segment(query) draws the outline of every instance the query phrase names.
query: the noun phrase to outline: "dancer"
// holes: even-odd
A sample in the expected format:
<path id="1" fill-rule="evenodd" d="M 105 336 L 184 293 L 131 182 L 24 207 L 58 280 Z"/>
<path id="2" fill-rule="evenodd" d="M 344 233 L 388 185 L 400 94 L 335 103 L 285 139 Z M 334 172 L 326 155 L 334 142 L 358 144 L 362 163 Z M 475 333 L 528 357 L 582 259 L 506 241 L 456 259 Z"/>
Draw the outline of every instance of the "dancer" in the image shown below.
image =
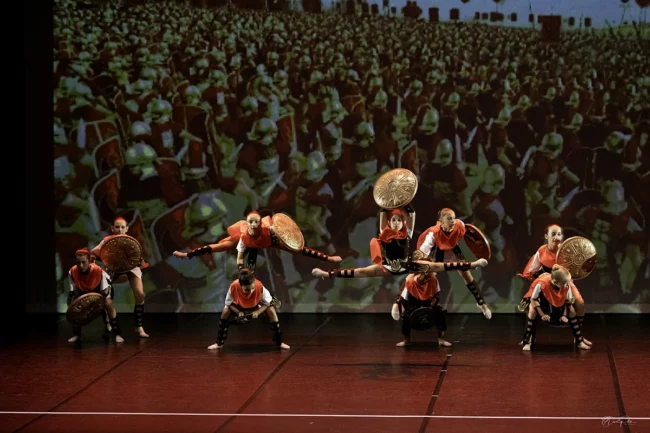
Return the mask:
<path id="1" fill-rule="evenodd" d="M 417 249 L 423 253 L 426 257 L 432 257 L 435 262 L 454 262 L 458 260 L 465 260 L 462 252 L 458 244 L 464 236 L 466 232 L 465 224 L 461 220 L 457 219 L 453 210 L 448 208 L 444 208 L 438 212 L 438 221 L 436 225 L 431 227 L 421 234 L 418 240 Z M 492 313 L 481 295 L 480 290 L 469 269 L 459 269 L 459 273 L 465 282 L 467 287 L 474 297 L 483 314 L 487 319 L 491 319 Z"/>
<path id="2" fill-rule="evenodd" d="M 282 335 L 276 310 L 271 304 L 272 300 L 271 294 L 263 285 L 260 281 L 255 278 L 252 270 L 246 268 L 242 268 L 238 279 L 231 284 L 225 301 L 225 306 L 221 314 L 216 343 L 209 346 L 209 350 L 219 349 L 223 347 L 227 338 L 227 330 L 232 316 L 241 319 L 248 317 L 252 319 L 257 319 L 261 314 L 265 314 L 269 319 L 273 335 L 272 342 L 282 349 L 287 350 L 291 347 L 282 341 Z"/>
<path id="3" fill-rule="evenodd" d="M 195 249 L 187 253 L 175 251 L 174 255 L 182 259 L 195 257 L 201 255 L 225 251 L 236 248 L 238 252 L 237 259 L 238 269 L 247 268 L 255 272 L 258 251 L 260 248 L 277 247 L 289 251 L 280 244 L 273 231 L 273 224 L 270 217 L 262 218 L 260 212 L 252 211 L 246 216 L 246 220 L 240 221 L 232 225 L 228 229 L 229 237 L 217 243 Z M 300 253 L 305 256 L 328 262 L 337 263 L 342 261 L 341 256 L 330 256 L 305 246 Z"/>
<path id="4" fill-rule="evenodd" d="M 117 314 L 112 301 L 111 287 L 109 281 L 109 275 L 99 266 L 92 262 L 90 251 L 86 248 L 75 251 L 76 264 L 68 272 L 70 287 L 67 302 L 68 308 L 74 300 L 83 295 L 89 293 L 98 293 L 105 298 L 105 309 L 108 315 L 110 325 L 114 335 L 115 342 L 118 343 L 124 342 L 117 320 Z M 81 337 L 81 326 L 73 326 L 73 335 L 67 342 L 72 343 L 77 342 Z"/>
<path id="5" fill-rule="evenodd" d="M 270 217 L 262 218 L 259 212 L 253 211 L 246 216 L 246 230 L 242 232 L 237 248 L 238 253 L 237 260 L 237 265 L 239 269 L 245 268 L 244 259 L 248 254 L 247 264 L 254 263 L 258 249 L 272 246 L 294 253 L 282 246 L 273 230 L 273 223 Z M 338 263 L 342 261 L 341 256 L 329 256 L 316 250 L 307 247 L 303 247 L 301 253 L 305 256 L 332 263 Z"/>
<path id="6" fill-rule="evenodd" d="M 133 268 L 125 273 L 133 293 L 135 300 L 134 312 L 135 318 L 136 331 L 142 339 L 150 337 L 145 331 L 143 327 L 143 319 L 145 303 L 145 298 L 144 289 L 142 281 L 142 270 L 141 265 Z M 114 219 L 111 230 L 114 235 L 125 235 L 128 231 L 128 223 L 123 217 L 119 216 Z M 100 254 L 102 248 L 108 237 L 105 237 L 96 247 L 92 249 L 91 253 L 97 257 L 101 257 Z M 114 283 L 120 275 L 113 275 L 113 279 L 112 283 Z"/>
<path id="7" fill-rule="evenodd" d="M 574 343 L 579 349 L 589 350 L 591 347 L 585 343 L 582 334 L 582 324 L 578 321 L 574 307 L 570 304 L 574 300 L 573 295 L 574 286 L 571 280 L 571 274 L 567 269 L 555 263 L 552 268 L 550 273 L 545 273 L 534 280 L 524 298 L 529 300 L 530 304 L 527 310 L 527 321 L 523 341 L 523 351 L 530 351 L 533 343 L 537 324 L 536 318 L 541 317 L 541 320 L 553 325 L 558 326 L 569 323 L 574 337 Z"/>
<path id="8" fill-rule="evenodd" d="M 538 248 L 535 254 L 531 257 L 522 274 L 517 275 L 527 279 L 532 282 L 542 274 L 550 272 L 552 268 L 556 263 L 557 255 L 558 250 L 563 240 L 563 229 L 559 226 L 554 224 L 546 227 L 546 232 L 544 236 L 547 241 L 547 243 Z M 572 293 L 574 300 L 573 304 L 575 309 L 577 319 L 581 326 L 584 321 L 585 307 L 583 298 L 575 285 L 572 282 Z M 525 308 L 527 301 L 525 296 L 520 305 L 520 309 Z M 593 344 L 583 336 L 584 343 L 590 346 Z"/>
<path id="9" fill-rule="evenodd" d="M 412 313 L 419 308 L 426 307 L 433 309 L 435 323 L 438 329 L 438 346 L 450 347 L 452 344 L 444 339 L 446 328 L 446 311 L 439 305 L 440 287 L 435 273 L 428 274 L 411 274 L 407 276 L 402 290 L 397 300 L 392 309 L 391 314 L 394 320 L 402 320 L 402 333 L 404 337 L 403 341 L 397 343 L 396 347 L 403 347 L 410 344 L 411 325 L 409 318 Z"/>
<path id="10" fill-rule="evenodd" d="M 312 269 L 312 275 L 322 278 L 350 278 L 383 277 L 389 273 L 393 275 L 402 275 L 412 273 L 419 273 L 433 275 L 434 273 L 452 270 L 467 270 L 487 266 L 487 260 L 481 259 L 474 262 L 457 262 L 439 263 L 426 259 L 419 259 L 410 253 L 410 242 L 415 221 L 415 211 L 409 206 L 388 211 L 383 209 L 380 213 L 380 233 L 378 238 L 373 238 L 370 242 L 370 250 L 373 264 L 364 268 L 344 269 L 340 270 L 336 269 L 328 272 L 318 268 Z"/>

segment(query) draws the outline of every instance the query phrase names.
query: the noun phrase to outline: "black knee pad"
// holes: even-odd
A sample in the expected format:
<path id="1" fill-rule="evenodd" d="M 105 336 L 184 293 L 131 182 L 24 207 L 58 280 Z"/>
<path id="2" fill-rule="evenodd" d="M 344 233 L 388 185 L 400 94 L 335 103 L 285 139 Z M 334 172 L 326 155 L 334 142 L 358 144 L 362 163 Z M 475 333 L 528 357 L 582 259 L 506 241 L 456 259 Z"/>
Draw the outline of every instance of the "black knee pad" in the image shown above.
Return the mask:
<path id="1" fill-rule="evenodd" d="M 436 305 L 436 307 L 434 307 L 434 311 L 435 315 L 434 318 L 436 326 L 439 331 L 444 332 L 447 330 L 446 314 L 446 310 L 442 309 L 441 305 Z"/>
<path id="2" fill-rule="evenodd" d="M 282 341 L 282 332 L 280 331 L 280 327 L 279 322 L 271 322 L 271 329 L 273 333 L 272 340 L 277 346 L 281 345 Z"/>

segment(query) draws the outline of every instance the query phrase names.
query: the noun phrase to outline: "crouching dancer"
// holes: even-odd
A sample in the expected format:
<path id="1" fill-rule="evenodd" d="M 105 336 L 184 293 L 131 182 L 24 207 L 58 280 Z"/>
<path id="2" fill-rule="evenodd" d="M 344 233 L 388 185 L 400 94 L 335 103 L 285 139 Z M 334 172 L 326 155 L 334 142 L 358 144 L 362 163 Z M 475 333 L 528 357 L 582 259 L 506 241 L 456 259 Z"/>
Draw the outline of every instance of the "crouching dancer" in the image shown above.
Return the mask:
<path id="1" fill-rule="evenodd" d="M 523 351 L 530 351 L 533 343 L 536 332 L 537 318 L 551 325 L 558 327 L 568 324 L 573 334 L 576 347 L 587 351 L 591 347 L 585 343 L 582 334 L 582 323 L 578 320 L 573 303 L 574 299 L 572 291 L 574 287 L 570 272 L 561 265 L 554 264 L 550 273 L 545 273 L 534 280 L 524 299 L 530 302 L 527 308 L 527 321 L 523 341 Z"/>
<path id="2" fill-rule="evenodd" d="M 110 326 L 114 334 L 115 342 L 119 343 L 124 342 L 117 320 L 117 314 L 112 301 L 111 287 L 109 283 L 109 276 L 101 267 L 95 264 L 91 258 L 91 254 L 87 247 L 76 251 L 75 256 L 77 264 L 70 269 L 69 276 L 70 288 L 67 301 L 68 307 L 77 298 L 88 293 L 99 293 L 105 298 L 105 310 L 108 315 Z M 73 335 L 67 342 L 74 343 L 81 339 L 81 326 L 73 326 Z M 109 327 L 106 327 L 105 337 L 110 337 Z"/>
<path id="3" fill-rule="evenodd" d="M 227 338 L 227 331 L 231 318 L 243 319 L 248 318 L 255 319 L 264 313 L 269 318 L 272 334 L 272 339 L 274 344 L 286 350 L 291 348 L 282 341 L 282 335 L 276 310 L 272 304 L 272 297 L 270 293 L 248 268 L 242 268 L 238 279 L 231 284 L 225 300 L 225 306 L 222 312 L 219 325 L 216 343 L 209 346 L 209 350 L 219 349 L 223 347 Z"/>
<path id="4" fill-rule="evenodd" d="M 450 347 L 452 344 L 444 339 L 446 328 L 446 313 L 439 304 L 440 287 L 435 273 L 420 273 L 408 275 L 404 283 L 404 287 L 392 309 L 391 314 L 394 320 L 402 320 L 402 333 L 404 337 L 403 341 L 397 343 L 396 347 L 404 347 L 410 343 L 411 323 L 410 319 L 413 312 L 421 308 L 426 308 L 425 321 L 432 320 L 435 325 L 438 329 L 438 346 Z"/>

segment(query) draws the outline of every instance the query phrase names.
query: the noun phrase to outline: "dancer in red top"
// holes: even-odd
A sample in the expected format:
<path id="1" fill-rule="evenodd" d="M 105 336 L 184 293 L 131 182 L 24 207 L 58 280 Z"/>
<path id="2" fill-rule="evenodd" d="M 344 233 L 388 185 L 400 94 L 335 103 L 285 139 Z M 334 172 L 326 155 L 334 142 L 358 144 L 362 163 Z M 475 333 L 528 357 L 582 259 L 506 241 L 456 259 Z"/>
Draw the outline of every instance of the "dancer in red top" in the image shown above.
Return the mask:
<path id="1" fill-rule="evenodd" d="M 272 300 L 271 295 L 261 282 L 255 278 L 253 273 L 250 269 L 242 268 L 238 279 L 231 284 L 225 301 L 225 306 L 222 312 L 216 342 L 208 347 L 209 350 L 219 349 L 223 347 L 227 338 L 227 331 L 231 317 L 234 316 L 240 319 L 247 317 L 253 319 L 257 319 L 261 314 L 265 314 L 269 319 L 273 335 L 272 339 L 275 344 L 282 349 L 287 350 L 291 348 L 282 341 L 282 335 L 276 310 L 271 304 Z"/>
<path id="2" fill-rule="evenodd" d="M 571 280 L 571 274 L 567 269 L 555 263 L 552 268 L 550 273 L 545 273 L 534 280 L 524 298 L 529 299 L 530 303 L 527 312 L 527 321 L 523 341 L 523 351 L 530 351 L 532 346 L 536 328 L 536 320 L 539 316 L 544 321 L 555 326 L 561 326 L 568 323 L 574 336 L 574 341 L 577 347 L 588 351 L 591 347 L 585 343 L 582 334 L 582 325 L 577 319 L 575 310 L 572 304 L 574 286 Z"/>
<path id="3" fill-rule="evenodd" d="M 182 259 L 195 257 L 200 255 L 226 251 L 236 248 L 238 252 L 237 261 L 239 270 L 245 267 L 254 271 L 256 267 L 257 253 L 260 248 L 276 247 L 284 249 L 279 243 L 273 231 L 272 221 L 270 217 L 262 218 L 260 212 L 252 211 L 246 216 L 246 220 L 239 221 L 228 228 L 229 237 L 216 244 L 212 244 L 184 253 L 175 251 L 174 255 Z M 329 256 L 311 248 L 304 247 L 300 253 L 305 256 L 328 262 L 337 263 L 343 259 L 339 256 Z"/>
<path id="4" fill-rule="evenodd" d="M 136 320 L 136 331 L 142 339 L 150 336 L 143 330 L 143 320 L 145 299 L 144 288 L 142 280 L 142 267 L 145 267 L 145 264 L 135 267 L 127 272 L 126 275 L 133 293 L 135 300 L 134 313 Z M 113 235 L 125 235 L 129 229 L 127 221 L 123 217 L 119 216 L 114 219 L 111 229 Z M 91 252 L 95 257 L 100 257 L 101 250 L 108 237 L 105 237 Z M 112 275 L 114 279 L 117 280 L 116 275 Z M 110 282 L 115 284 L 115 281 Z"/>
<path id="5" fill-rule="evenodd" d="M 105 297 L 105 307 L 110 321 L 110 325 L 115 336 L 115 342 L 119 343 L 124 342 L 117 320 L 117 314 L 112 301 L 111 287 L 109 281 L 109 275 L 99 266 L 94 263 L 90 252 L 87 248 L 83 248 L 76 251 L 75 255 L 77 264 L 70 269 L 69 274 L 70 289 L 67 301 L 68 307 L 77 298 L 88 293 L 98 293 Z M 81 337 L 81 326 L 73 326 L 73 336 L 67 341 L 71 343 L 77 342 Z"/>
<path id="6" fill-rule="evenodd" d="M 438 346 L 450 347 L 451 343 L 447 341 L 443 338 L 446 330 L 446 313 L 439 304 L 440 287 L 435 273 L 431 274 L 411 274 L 407 276 L 402 290 L 397 301 L 393 306 L 391 314 L 394 320 L 402 320 L 402 333 L 404 336 L 404 340 L 398 343 L 396 347 L 404 347 L 410 343 L 410 338 L 411 326 L 409 320 L 410 314 L 417 309 L 423 307 L 428 307 L 434 310 L 435 318 L 435 322 L 438 329 Z"/>
<path id="7" fill-rule="evenodd" d="M 464 260 L 464 256 L 458 244 L 464 236 L 466 232 L 465 225 L 461 220 L 457 219 L 453 210 L 448 208 L 444 208 L 437 214 L 439 219 L 436 225 L 431 227 L 421 234 L 418 240 L 417 247 L 426 257 L 432 257 L 435 262 L 454 262 L 458 260 Z M 486 304 L 474 279 L 468 269 L 459 269 L 459 273 L 465 282 L 467 287 L 475 298 L 478 306 L 482 311 L 484 316 L 489 320 L 492 315 L 491 311 Z"/>
<path id="8" fill-rule="evenodd" d="M 563 231 L 560 226 L 554 224 L 546 227 L 546 232 L 544 236 L 547 241 L 547 243 L 538 248 L 537 252 L 532 256 L 524 269 L 523 273 L 518 275 L 527 279 L 532 282 L 538 277 L 545 273 L 549 273 L 556 262 L 558 250 L 564 238 Z M 577 319 L 581 326 L 584 322 L 585 306 L 583 298 L 575 285 L 572 283 L 573 304 L 575 309 Z M 584 343 L 590 346 L 593 344 L 583 336 Z M 527 302 L 524 298 L 523 302 Z"/>

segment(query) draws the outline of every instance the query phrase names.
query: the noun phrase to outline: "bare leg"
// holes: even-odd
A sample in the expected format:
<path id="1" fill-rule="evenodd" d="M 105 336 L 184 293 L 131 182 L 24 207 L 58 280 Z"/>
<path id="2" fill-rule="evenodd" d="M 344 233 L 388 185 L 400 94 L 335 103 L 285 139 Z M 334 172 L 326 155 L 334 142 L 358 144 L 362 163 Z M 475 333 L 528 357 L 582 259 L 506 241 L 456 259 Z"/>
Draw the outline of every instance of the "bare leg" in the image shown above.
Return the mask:
<path id="1" fill-rule="evenodd" d="M 378 277 L 382 277 L 386 275 L 386 273 L 383 268 L 376 264 L 374 264 L 367 267 L 362 268 L 346 269 L 329 271 L 325 271 L 319 268 L 314 268 L 311 275 L 325 279 L 330 278 L 355 278 Z"/>
<path id="2" fill-rule="evenodd" d="M 212 251 L 214 253 L 227 251 L 234 250 L 236 247 L 238 242 L 238 238 L 236 242 L 229 237 L 228 237 L 213 245 L 211 245 Z"/>
<path id="3" fill-rule="evenodd" d="M 107 312 L 111 329 L 115 335 L 115 342 L 120 343 L 124 342 L 117 320 L 117 313 L 113 303 L 112 299 L 107 297 L 105 300 L 105 308 Z"/>
<path id="4" fill-rule="evenodd" d="M 145 298 L 142 280 L 132 272 L 128 272 L 128 276 L 129 282 L 133 292 L 135 299 L 135 304 L 134 311 L 136 323 L 136 331 L 141 338 L 147 338 L 150 336 L 143 330 L 143 319 Z"/>
<path id="5" fill-rule="evenodd" d="M 271 325 L 271 329 L 273 333 L 273 342 L 282 349 L 287 351 L 291 347 L 282 341 L 282 332 L 280 331 L 280 327 L 278 317 L 275 309 L 273 306 L 269 306 L 265 312 L 265 313 L 269 319 Z"/>
<path id="6" fill-rule="evenodd" d="M 221 314 L 217 338 L 217 342 L 207 347 L 209 350 L 213 350 L 218 349 L 223 347 L 227 338 L 228 320 L 231 314 L 229 307 L 224 307 Z"/>

